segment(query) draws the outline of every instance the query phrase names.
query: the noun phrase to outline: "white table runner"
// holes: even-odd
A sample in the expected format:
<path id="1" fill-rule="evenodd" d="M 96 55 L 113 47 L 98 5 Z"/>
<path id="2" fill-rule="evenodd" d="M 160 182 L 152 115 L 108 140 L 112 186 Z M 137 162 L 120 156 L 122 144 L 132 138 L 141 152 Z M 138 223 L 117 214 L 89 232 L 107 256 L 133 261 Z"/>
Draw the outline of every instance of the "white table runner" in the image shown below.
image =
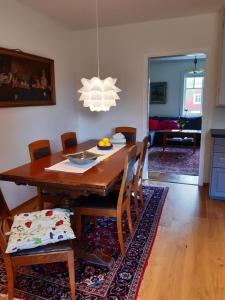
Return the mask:
<path id="1" fill-rule="evenodd" d="M 85 151 L 88 151 L 92 153 L 103 155 L 99 157 L 95 160 L 95 161 L 89 164 L 83 165 L 79 165 L 71 162 L 67 159 L 50 167 L 44 169 L 47 171 L 56 171 L 60 172 L 77 173 L 83 173 L 85 172 L 105 159 L 109 157 L 124 147 L 125 147 L 124 143 L 123 145 L 113 145 L 113 148 L 109 150 L 101 150 L 96 146 Z"/>

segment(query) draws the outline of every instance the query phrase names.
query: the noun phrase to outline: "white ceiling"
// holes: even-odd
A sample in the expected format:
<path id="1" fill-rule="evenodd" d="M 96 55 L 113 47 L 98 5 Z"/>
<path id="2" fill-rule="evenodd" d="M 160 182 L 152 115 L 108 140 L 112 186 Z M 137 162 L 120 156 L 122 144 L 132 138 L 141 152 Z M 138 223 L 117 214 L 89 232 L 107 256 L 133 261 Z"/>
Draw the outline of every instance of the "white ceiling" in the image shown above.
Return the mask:
<path id="1" fill-rule="evenodd" d="M 209 13 L 217 11 L 225 5 L 225 0 L 99 0 L 99 18 L 100 26 L 108 26 L 125 24 L 141 22 L 151 20 L 170 18 L 202 14 Z M 95 27 L 95 0 L 16 0 L 48 16 L 67 27 L 75 30 L 91 28 Z"/>

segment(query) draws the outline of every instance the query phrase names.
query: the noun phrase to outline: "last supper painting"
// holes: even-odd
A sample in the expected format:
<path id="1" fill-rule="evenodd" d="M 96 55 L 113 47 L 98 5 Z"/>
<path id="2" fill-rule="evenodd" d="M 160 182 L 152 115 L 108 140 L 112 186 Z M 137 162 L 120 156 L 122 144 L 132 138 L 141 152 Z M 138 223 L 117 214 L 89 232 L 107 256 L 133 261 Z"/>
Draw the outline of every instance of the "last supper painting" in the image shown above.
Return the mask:
<path id="1" fill-rule="evenodd" d="M 19 50 L 11 50 L 3 48 L 0 48 L 0 107 L 28 106 L 47 105 L 55 105 L 55 94 L 54 71 L 54 60 L 30 54 L 25 53 Z"/>

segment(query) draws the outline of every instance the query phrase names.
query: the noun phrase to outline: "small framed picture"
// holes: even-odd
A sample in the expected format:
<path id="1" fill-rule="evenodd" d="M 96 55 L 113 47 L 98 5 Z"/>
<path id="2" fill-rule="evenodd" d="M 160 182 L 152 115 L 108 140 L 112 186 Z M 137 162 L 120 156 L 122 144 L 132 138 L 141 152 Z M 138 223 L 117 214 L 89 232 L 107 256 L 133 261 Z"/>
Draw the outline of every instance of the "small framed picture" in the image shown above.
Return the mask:
<path id="1" fill-rule="evenodd" d="M 164 104 L 166 103 L 167 93 L 167 82 L 151 82 L 150 85 L 150 103 L 153 104 Z"/>

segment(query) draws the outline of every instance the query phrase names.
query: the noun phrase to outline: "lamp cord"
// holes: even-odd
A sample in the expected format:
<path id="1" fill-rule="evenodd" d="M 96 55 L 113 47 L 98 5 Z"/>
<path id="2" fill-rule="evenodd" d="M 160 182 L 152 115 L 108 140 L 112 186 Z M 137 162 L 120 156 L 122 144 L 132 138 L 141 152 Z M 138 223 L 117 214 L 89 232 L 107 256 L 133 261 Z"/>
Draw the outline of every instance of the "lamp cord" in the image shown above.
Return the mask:
<path id="1" fill-rule="evenodd" d="M 98 0 L 96 0 L 96 34 L 97 44 L 96 42 L 97 48 L 97 66 L 98 74 L 98 78 L 101 78 L 99 77 L 100 73 L 99 60 L 100 60 L 99 55 L 99 23 L 98 8 Z"/>

